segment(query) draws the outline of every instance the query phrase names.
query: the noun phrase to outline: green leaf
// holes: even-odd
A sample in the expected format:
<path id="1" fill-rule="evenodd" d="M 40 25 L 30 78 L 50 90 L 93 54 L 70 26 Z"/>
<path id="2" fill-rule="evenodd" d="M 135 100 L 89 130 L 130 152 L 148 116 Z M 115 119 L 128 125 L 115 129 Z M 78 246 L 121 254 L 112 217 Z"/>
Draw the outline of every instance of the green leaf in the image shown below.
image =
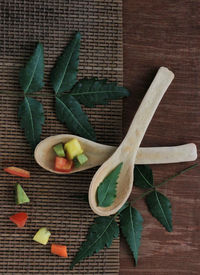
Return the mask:
<path id="1" fill-rule="evenodd" d="M 130 206 L 120 213 L 120 226 L 122 233 L 126 240 L 132 252 L 133 256 L 135 260 L 135 264 L 137 264 L 138 256 L 138 252 L 140 245 L 141 235 L 143 227 L 142 229 L 142 227 L 143 219 L 140 213 L 134 208 L 133 208 L 129 205 Z"/>
<path id="2" fill-rule="evenodd" d="M 79 56 L 80 42 L 81 36 L 79 32 L 77 32 L 74 37 L 65 49 L 63 53 L 58 59 L 55 66 L 54 67 L 51 74 L 51 80 L 54 90 L 57 95 L 68 91 L 73 87 L 77 80 L 77 76 L 79 60 Z"/>
<path id="3" fill-rule="evenodd" d="M 146 189 L 151 188 L 154 186 L 154 183 L 152 169 L 147 165 L 136 165 L 134 171 L 134 185 L 138 187 Z"/>
<path id="4" fill-rule="evenodd" d="M 119 229 L 118 224 L 114 221 L 114 216 L 110 216 L 108 217 L 98 217 L 94 220 L 94 224 L 89 228 L 89 233 L 88 231 L 87 239 L 82 245 L 79 251 L 73 260 L 71 264 L 70 269 L 71 269 L 79 262 L 87 257 L 92 256 L 93 254 L 98 252 L 106 246 L 106 247 L 110 247 L 114 238 L 117 238 L 119 234 Z"/>
<path id="5" fill-rule="evenodd" d="M 95 132 L 94 131 L 91 125 L 88 121 L 88 118 L 81 108 L 81 106 L 78 102 L 73 96 L 65 94 L 66 95 L 64 95 L 60 97 L 56 97 L 56 110 L 57 118 L 63 123 L 65 123 L 69 130 L 75 134 L 76 134 L 82 137 L 92 140 L 96 140 Z"/>
<path id="6" fill-rule="evenodd" d="M 42 126 L 44 123 L 45 118 L 44 115 L 43 107 L 41 103 L 34 99 L 29 97 L 25 97 L 21 104 L 20 103 L 18 114 L 20 121 L 21 128 L 24 129 L 25 135 L 33 150 L 40 140 L 40 136 L 42 131 Z"/>
<path id="7" fill-rule="evenodd" d="M 93 79 L 83 79 L 76 84 L 73 88 L 71 94 L 72 95 L 81 103 L 88 107 L 93 107 L 98 104 L 107 104 L 111 100 L 119 99 L 125 97 L 127 97 L 129 94 L 128 90 L 123 87 L 117 86 L 116 83 L 107 83 L 107 80 L 99 80 L 95 78 L 91 78 Z"/>
<path id="8" fill-rule="evenodd" d="M 40 43 L 38 43 L 36 48 L 33 54 L 30 58 L 25 67 L 20 71 L 19 78 L 20 85 L 25 94 L 29 94 L 41 90 L 44 85 L 43 81 L 44 73 L 44 64 L 43 49 L 43 45 Z"/>
<path id="9" fill-rule="evenodd" d="M 129 207 L 130 203 L 128 201 L 118 210 L 117 214 L 119 214 L 128 207 Z"/>
<path id="10" fill-rule="evenodd" d="M 146 197 L 146 201 L 148 208 L 152 215 L 153 216 L 165 227 L 167 231 L 171 232 L 172 230 L 172 219 L 171 204 L 169 200 L 169 199 L 159 192 L 155 191 L 154 191 L 147 195 Z"/>
<path id="11" fill-rule="evenodd" d="M 115 169 L 110 172 L 100 184 L 97 190 L 97 198 L 98 206 L 105 207 L 107 207 L 111 205 L 116 197 L 116 191 L 117 181 L 123 164 L 124 163 L 120 163 Z"/>

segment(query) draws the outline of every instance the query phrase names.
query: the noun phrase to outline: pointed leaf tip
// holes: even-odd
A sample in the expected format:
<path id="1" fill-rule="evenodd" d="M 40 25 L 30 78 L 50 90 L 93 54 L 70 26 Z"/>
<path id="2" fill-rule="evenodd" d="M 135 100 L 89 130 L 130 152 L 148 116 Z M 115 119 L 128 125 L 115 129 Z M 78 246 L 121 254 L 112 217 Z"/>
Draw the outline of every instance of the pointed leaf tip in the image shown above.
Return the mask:
<path id="1" fill-rule="evenodd" d="M 33 151 L 40 140 L 40 136 L 42 131 L 42 124 L 43 126 L 45 120 L 43 107 L 41 103 L 38 101 L 30 97 L 25 97 L 21 104 L 20 104 L 18 112 L 18 116 L 20 120 L 20 124 L 22 129 L 24 130 L 27 140 L 31 146 Z"/>
<path id="2" fill-rule="evenodd" d="M 77 32 L 74 36 L 74 37 L 67 46 L 64 50 L 61 56 L 58 58 L 56 63 L 51 73 L 51 81 L 56 95 L 60 95 L 64 92 L 66 92 L 70 91 L 72 87 L 73 87 L 77 80 L 77 75 L 79 62 L 79 58 L 80 42 L 81 36 L 80 32 Z"/>
<path id="3" fill-rule="evenodd" d="M 172 230 L 172 217 L 171 204 L 168 198 L 161 193 L 157 191 L 153 191 L 148 195 L 146 197 L 146 202 L 149 210 L 152 215 L 153 216 L 165 227 L 168 232 L 171 232 Z"/>
<path id="4" fill-rule="evenodd" d="M 42 43 L 39 42 L 36 47 L 33 54 L 30 58 L 25 67 L 20 71 L 19 78 L 20 85 L 25 94 L 29 94 L 41 90 L 44 85 L 43 81 L 44 75 L 44 64 L 43 47 Z"/>
<path id="5" fill-rule="evenodd" d="M 135 262 L 135 264 L 137 264 L 138 258 L 138 252 L 140 245 L 141 235 L 143 228 L 142 229 L 143 219 L 139 211 L 129 205 L 128 207 L 123 210 L 120 214 L 120 226 L 122 233 L 126 240 L 132 252 Z"/>
<path id="6" fill-rule="evenodd" d="M 145 189 L 152 188 L 154 185 L 153 175 L 152 170 L 148 165 L 136 165 L 134 171 L 134 186 Z"/>
<path id="7" fill-rule="evenodd" d="M 121 163 L 111 171 L 100 184 L 97 190 L 97 200 L 98 206 L 105 207 L 107 207 L 111 205 L 114 201 L 116 197 L 116 191 L 117 181 L 122 167 L 123 163 Z"/>
<path id="8" fill-rule="evenodd" d="M 66 95 L 64 95 L 60 97 L 56 97 L 56 113 L 57 117 L 61 122 L 66 124 L 67 128 L 75 134 L 94 141 L 96 140 L 96 136 L 94 131 L 91 125 L 88 120 L 87 116 L 83 111 L 80 104 L 78 102 L 73 96 L 64 94 Z"/>
<path id="9" fill-rule="evenodd" d="M 129 93 L 127 89 L 121 86 L 117 86 L 117 84 L 113 82 L 107 82 L 107 80 L 106 79 L 100 80 L 93 78 L 89 79 L 85 78 L 81 80 L 73 87 L 71 94 L 72 95 L 82 104 L 83 104 L 87 107 L 94 107 L 97 105 L 104 105 L 109 103 L 109 101 L 119 99 L 124 97 L 128 97 Z"/>
<path id="10" fill-rule="evenodd" d="M 70 266 L 70 269 L 74 269 L 72 268 L 79 262 L 87 257 L 92 256 L 93 254 L 98 252 L 106 246 L 106 247 L 110 247 L 112 243 L 113 239 L 117 238 L 119 234 L 119 229 L 118 225 L 114 219 L 114 216 L 110 216 L 108 217 L 98 217 L 94 220 L 94 224 L 89 228 L 89 230 L 86 241 L 82 243 L 82 246 L 81 246 L 79 251 L 73 260 Z"/>

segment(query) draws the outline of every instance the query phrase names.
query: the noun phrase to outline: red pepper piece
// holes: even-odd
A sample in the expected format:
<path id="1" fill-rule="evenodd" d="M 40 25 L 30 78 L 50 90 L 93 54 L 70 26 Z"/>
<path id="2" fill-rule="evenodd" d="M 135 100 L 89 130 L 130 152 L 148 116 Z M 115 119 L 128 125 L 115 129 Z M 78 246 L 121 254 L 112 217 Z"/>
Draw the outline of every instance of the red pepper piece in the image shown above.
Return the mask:
<path id="1" fill-rule="evenodd" d="M 9 218 L 12 222 L 16 224 L 19 228 L 24 227 L 24 226 L 26 222 L 28 217 L 27 213 L 23 212 L 18 212 L 20 213 L 17 213 L 13 215 L 10 217 Z"/>
<path id="2" fill-rule="evenodd" d="M 51 253 L 59 256 L 67 258 L 68 256 L 67 251 L 67 247 L 63 245 L 56 244 L 52 244 L 51 247 Z"/>
<path id="3" fill-rule="evenodd" d="M 61 172 L 69 172 L 71 171 L 73 166 L 73 162 L 72 160 L 68 160 L 65 158 L 60 157 L 56 157 L 55 160 L 55 170 Z"/>
<path id="4" fill-rule="evenodd" d="M 30 176 L 30 172 L 21 168 L 15 167 L 6 167 L 8 168 L 4 168 L 4 171 L 10 174 L 21 177 L 29 178 Z"/>

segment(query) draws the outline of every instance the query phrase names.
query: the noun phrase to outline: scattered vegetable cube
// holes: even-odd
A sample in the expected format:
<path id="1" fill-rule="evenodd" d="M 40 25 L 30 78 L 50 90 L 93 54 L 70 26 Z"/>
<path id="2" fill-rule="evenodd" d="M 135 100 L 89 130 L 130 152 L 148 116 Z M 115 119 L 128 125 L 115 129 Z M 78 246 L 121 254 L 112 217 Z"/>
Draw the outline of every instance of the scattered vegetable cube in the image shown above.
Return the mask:
<path id="1" fill-rule="evenodd" d="M 78 140 L 75 138 L 71 140 L 64 145 L 64 148 L 67 153 L 67 158 L 71 160 L 75 157 L 83 153 L 83 149 L 82 149 L 80 144 Z"/>
<path id="2" fill-rule="evenodd" d="M 16 204 L 20 204 L 29 203 L 30 201 L 30 200 L 27 195 L 23 189 L 20 184 L 16 184 L 15 189 L 15 196 Z"/>
<path id="3" fill-rule="evenodd" d="M 8 218 L 20 228 L 24 227 L 24 226 L 26 222 L 28 217 L 27 213 L 23 212 L 18 212 L 20 213 L 17 213 L 13 215 L 10 217 Z"/>
<path id="4" fill-rule="evenodd" d="M 67 247 L 63 245 L 56 244 L 52 244 L 51 247 L 51 253 L 59 256 L 67 258 L 68 256 L 67 251 Z"/>
<path id="5" fill-rule="evenodd" d="M 49 230 L 45 227 L 41 228 L 40 228 L 33 238 L 33 240 L 41 244 L 46 245 L 48 242 L 49 238 L 51 235 L 50 231 L 47 231 Z"/>
<path id="6" fill-rule="evenodd" d="M 15 167 L 6 167 L 8 168 L 4 168 L 4 171 L 13 175 L 21 177 L 29 178 L 30 176 L 30 172 L 21 168 Z"/>
<path id="7" fill-rule="evenodd" d="M 64 148 L 62 143 L 55 145 L 53 148 L 55 152 L 58 157 L 65 157 L 65 153 Z"/>
<path id="8" fill-rule="evenodd" d="M 61 172 L 69 172 L 71 171 L 73 166 L 73 162 L 72 160 L 68 160 L 65 158 L 60 157 L 56 157 L 55 162 L 55 170 Z"/>

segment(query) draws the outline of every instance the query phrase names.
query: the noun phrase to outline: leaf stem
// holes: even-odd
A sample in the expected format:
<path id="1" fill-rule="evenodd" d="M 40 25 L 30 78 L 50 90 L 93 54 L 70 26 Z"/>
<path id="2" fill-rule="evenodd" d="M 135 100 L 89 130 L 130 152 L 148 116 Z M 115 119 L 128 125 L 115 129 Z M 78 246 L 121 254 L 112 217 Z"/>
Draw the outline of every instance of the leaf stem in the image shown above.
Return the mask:
<path id="1" fill-rule="evenodd" d="M 50 98 L 55 97 L 55 94 L 47 93 L 42 93 L 44 92 L 40 93 L 35 92 L 33 93 L 27 93 L 25 94 L 16 92 L 14 93 L 11 91 L 0 91 L 0 95 L 10 95 L 8 94 L 14 95 L 16 94 L 18 96 L 23 96 L 21 97 L 26 96 L 30 96 L 34 95 L 35 96 L 48 97 Z"/>
<path id="2" fill-rule="evenodd" d="M 152 192 L 157 188 L 160 187 L 168 182 L 173 179 L 182 174 L 183 174 L 188 171 L 198 166 L 198 164 L 195 164 L 191 166 L 186 168 L 185 169 L 178 172 L 174 175 L 168 178 L 159 184 L 155 186 L 149 190 L 141 194 L 141 195 L 130 201 L 131 204 L 136 202 L 137 201 L 141 199 L 147 195 Z"/>
<path id="3" fill-rule="evenodd" d="M 178 172 L 174 175 L 168 178 L 159 184 L 154 187 L 159 187 L 163 185 L 173 179 L 182 174 L 183 174 L 188 171 L 198 166 L 197 162 L 196 164 L 193 165 L 184 169 L 184 170 Z"/>

